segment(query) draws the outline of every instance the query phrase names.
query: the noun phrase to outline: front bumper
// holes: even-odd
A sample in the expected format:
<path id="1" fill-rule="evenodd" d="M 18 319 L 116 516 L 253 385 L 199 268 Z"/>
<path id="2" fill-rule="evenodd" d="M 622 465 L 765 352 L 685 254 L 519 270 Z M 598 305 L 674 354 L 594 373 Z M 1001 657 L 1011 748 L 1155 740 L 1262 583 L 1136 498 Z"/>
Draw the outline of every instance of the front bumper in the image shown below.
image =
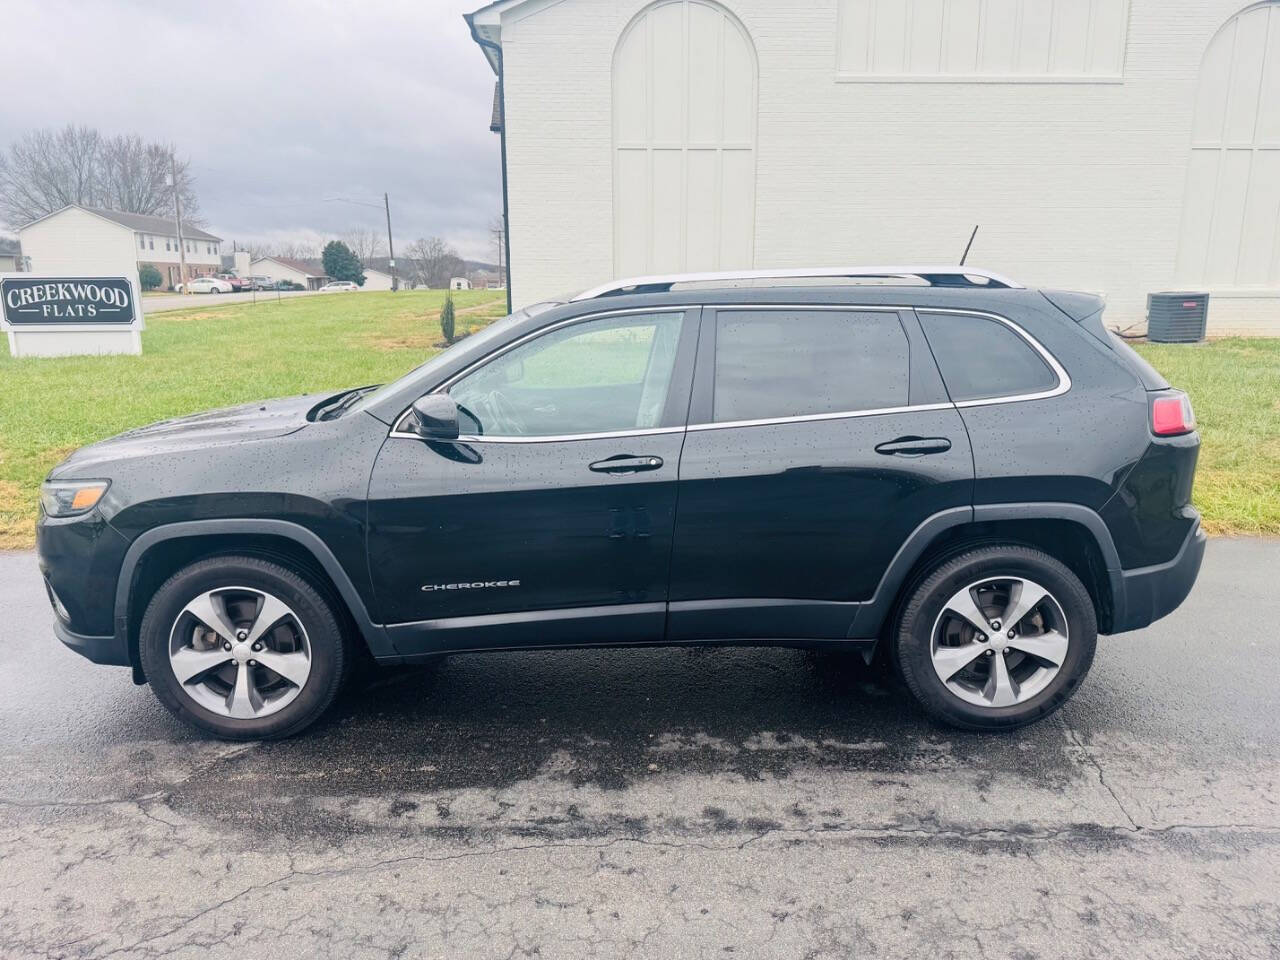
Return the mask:
<path id="1" fill-rule="evenodd" d="M 1111 633 L 1118 633 L 1142 628 L 1174 611 L 1188 596 L 1197 578 L 1203 559 L 1207 539 L 1197 519 L 1175 557 L 1166 563 L 1119 572 L 1119 581 L 1115 599 L 1115 608 Z"/>
<path id="2" fill-rule="evenodd" d="M 54 609 L 56 634 L 67 646 L 96 663 L 129 665 L 127 646 L 117 639 L 114 614 L 118 580 L 128 542 L 95 511 L 82 518 L 50 519 L 42 511 L 36 530 L 37 561 Z"/>
<path id="3" fill-rule="evenodd" d="M 105 665 L 130 666 L 131 663 L 127 646 L 122 639 L 115 636 L 98 636 L 75 633 L 59 619 L 55 617 L 54 632 L 57 637 L 64 645 L 95 663 Z"/>

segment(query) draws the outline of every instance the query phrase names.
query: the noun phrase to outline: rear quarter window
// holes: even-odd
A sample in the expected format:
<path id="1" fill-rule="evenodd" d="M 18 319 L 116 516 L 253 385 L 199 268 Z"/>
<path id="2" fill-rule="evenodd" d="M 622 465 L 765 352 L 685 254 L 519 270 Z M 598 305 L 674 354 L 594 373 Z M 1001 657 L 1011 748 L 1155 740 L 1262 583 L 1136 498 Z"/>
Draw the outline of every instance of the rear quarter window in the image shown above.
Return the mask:
<path id="1" fill-rule="evenodd" d="M 919 317 L 953 402 L 1020 396 L 1048 392 L 1058 386 L 1058 377 L 1031 344 L 1010 326 L 998 320 L 976 315 L 920 312 Z"/>

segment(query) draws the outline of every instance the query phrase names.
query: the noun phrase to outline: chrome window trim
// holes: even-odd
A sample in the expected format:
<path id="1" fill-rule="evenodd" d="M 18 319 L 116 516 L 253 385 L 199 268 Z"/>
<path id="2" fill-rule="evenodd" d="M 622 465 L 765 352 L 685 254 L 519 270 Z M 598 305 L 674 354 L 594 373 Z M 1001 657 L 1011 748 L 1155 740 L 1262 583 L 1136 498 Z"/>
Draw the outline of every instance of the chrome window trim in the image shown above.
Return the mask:
<path id="1" fill-rule="evenodd" d="M 732 421 L 691 424 L 687 428 L 690 432 L 817 421 L 853 419 L 857 418 L 902 413 L 952 409 L 955 404 L 949 403 L 911 405 L 854 411 L 847 411 L 750 420 Z"/>
<path id="2" fill-rule="evenodd" d="M 1018 394 L 953 402 L 958 409 L 1006 403 L 1011 403 L 1050 398 L 1062 395 L 1071 389 L 1071 381 L 1069 375 L 1052 353 L 1022 327 L 1005 317 L 985 311 L 950 308 L 916 308 L 918 313 L 937 313 L 953 315 L 982 317 L 1000 322 L 1012 330 L 1031 346 L 1057 377 L 1058 384 L 1049 390 L 1026 394 Z"/>
<path id="3" fill-rule="evenodd" d="M 574 323 L 613 315 L 688 312 L 694 309 L 729 310 L 762 310 L 880 312 L 900 313 L 906 311 L 982 317 L 1000 322 L 1012 330 L 1031 346 L 1057 377 L 1058 384 L 1049 391 L 943 403 L 907 405 L 895 407 L 736 421 L 698 423 L 675 427 L 535 437 L 460 436 L 456 442 L 477 443 L 531 443 L 616 438 L 808 422 L 955 409 L 1047 399 L 1062 395 L 1071 389 L 1071 380 L 1065 369 L 1048 350 L 1018 324 L 998 314 L 974 309 L 921 307 L 902 305 L 765 304 L 706 303 L 654 308 L 634 308 L 594 313 L 568 319 L 526 335 L 461 371 L 431 392 L 443 391 L 472 371 L 530 339 Z M 417 434 L 398 429 L 412 408 L 407 408 L 397 419 L 388 437 L 421 440 Z"/>
<path id="4" fill-rule="evenodd" d="M 684 432 L 686 427 L 667 427 L 663 428 L 646 428 L 631 430 L 565 435 L 554 435 L 525 437 L 490 435 L 461 435 L 453 441 L 445 442 L 478 443 L 519 443 L 523 444 L 649 436 Z M 414 433 L 394 430 L 388 435 L 393 438 L 413 439 L 421 441 L 426 439 Z"/>
<path id="5" fill-rule="evenodd" d="M 1067 392 L 1071 386 L 1069 375 L 1052 354 L 1019 325 L 1000 315 L 975 309 L 941 308 L 881 305 L 869 306 L 845 305 L 750 304 L 705 304 L 704 308 L 720 310 L 834 310 L 850 312 L 872 312 L 877 311 L 898 312 L 907 311 L 983 317 L 1003 323 L 1026 341 L 1046 363 L 1057 378 L 1058 384 L 1050 390 L 1030 394 L 1012 395 L 936 404 L 921 404 L 875 409 L 747 420 L 689 424 L 688 431 L 698 431 L 826 420 L 847 419 L 910 412 L 972 407 L 1051 398 Z"/>

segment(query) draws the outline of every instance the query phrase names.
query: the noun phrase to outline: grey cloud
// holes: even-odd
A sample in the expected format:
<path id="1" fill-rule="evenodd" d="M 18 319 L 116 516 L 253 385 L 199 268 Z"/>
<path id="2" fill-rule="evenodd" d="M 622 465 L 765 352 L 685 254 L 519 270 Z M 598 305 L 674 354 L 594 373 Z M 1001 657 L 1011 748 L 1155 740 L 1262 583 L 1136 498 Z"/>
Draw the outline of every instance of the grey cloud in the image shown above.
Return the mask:
<path id="1" fill-rule="evenodd" d="M 379 199 L 389 191 L 397 242 L 435 233 L 450 239 L 468 256 L 493 259 L 487 224 L 501 210 L 498 138 L 487 130 L 494 77 L 461 20 L 480 0 L 334 2 L 310 0 L 232 1 L 210 6 L 182 2 L 10 0 L 6 5 L 7 41 L 0 62 L 0 88 L 21 94 L 0 99 L 0 145 L 34 127 L 79 123 L 173 142 L 191 159 L 209 226 L 228 240 L 335 232 L 352 225 L 378 226 L 382 218 L 377 210 L 323 201 L 327 196 Z"/>

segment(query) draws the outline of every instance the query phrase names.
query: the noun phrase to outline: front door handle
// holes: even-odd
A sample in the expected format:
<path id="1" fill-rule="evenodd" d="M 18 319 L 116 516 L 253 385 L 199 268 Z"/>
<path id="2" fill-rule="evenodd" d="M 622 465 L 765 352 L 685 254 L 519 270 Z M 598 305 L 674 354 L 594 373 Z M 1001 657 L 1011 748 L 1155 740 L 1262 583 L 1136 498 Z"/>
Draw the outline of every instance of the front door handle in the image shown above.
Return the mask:
<path id="1" fill-rule="evenodd" d="M 875 447 L 876 452 L 881 454 L 913 457 L 946 452 L 951 449 L 951 442 L 946 438 L 925 438 L 914 436 L 904 436 L 880 444 Z"/>
<path id="2" fill-rule="evenodd" d="M 590 464 L 589 469 L 595 472 L 617 474 L 624 474 L 656 470 L 662 468 L 664 461 L 658 456 L 642 456 L 620 455 L 599 461 Z"/>

